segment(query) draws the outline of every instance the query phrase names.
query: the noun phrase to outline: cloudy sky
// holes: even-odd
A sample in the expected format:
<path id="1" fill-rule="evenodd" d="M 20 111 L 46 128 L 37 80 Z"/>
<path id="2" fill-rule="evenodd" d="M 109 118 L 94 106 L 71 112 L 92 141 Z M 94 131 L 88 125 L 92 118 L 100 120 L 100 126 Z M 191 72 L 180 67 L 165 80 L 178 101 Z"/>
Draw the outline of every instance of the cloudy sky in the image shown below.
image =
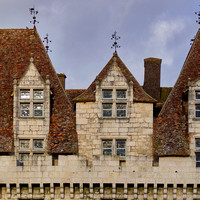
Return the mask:
<path id="1" fill-rule="evenodd" d="M 39 12 L 36 19 L 40 22 L 36 26 L 42 40 L 48 32 L 51 42 L 49 56 L 55 68 L 58 73 L 65 73 L 67 77 L 66 88 L 87 88 L 112 56 L 113 52 L 111 48 L 112 42 L 110 39 L 115 30 L 121 38 L 119 41 L 120 48 L 117 53 L 142 86 L 143 82 L 144 74 L 144 58 L 151 57 L 163 58 L 162 59 L 161 86 L 173 86 L 176 80 L 190 48 L 190 40 L 195 36 L 199 26 L 195 22 L 197 17 L 194 12 L 200 10 L 199 4 L 199 0 L 97 0 L 0 0 L 0 28 L 31 28 L 34 26 L 29 23 L 32 19 L 28 9 L 34 6 Z"/>

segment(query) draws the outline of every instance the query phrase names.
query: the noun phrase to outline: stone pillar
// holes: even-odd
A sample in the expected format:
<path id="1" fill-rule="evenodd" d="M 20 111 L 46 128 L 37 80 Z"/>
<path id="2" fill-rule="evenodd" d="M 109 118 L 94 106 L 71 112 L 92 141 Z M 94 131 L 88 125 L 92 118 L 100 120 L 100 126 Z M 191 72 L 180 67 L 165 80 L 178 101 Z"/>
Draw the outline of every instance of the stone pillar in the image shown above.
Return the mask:
<path id="1" fill-rule="evenodd" d="M 167 187 L 168 186 L 164 185 L 163 198 L 165 200 L 167 199 L 167 195 L 168 191 L 167 192 Z"/>
<path id="2" fill-rule="evenodd" d="M 60 195 L 61 199 L 64 199 L 64 189 L 63 184 L 60 184 Z"/>
<path id="3" fill-rule="evenodd" d="M 54 184 L 52 182 L 50 185 L 50 193 L 51 199 L 54 199 L 55 194 L 54 196 L 55 193 L 54 190 Z"/>
<path id="4" fill-rule="evenodd" d="M 90 199 L 93 199 L 94 197 L 94 193 L 93 186 L 90 182 L 89 188 L 91 189 L 89 189 L 90 193 Z"/>
<path id="5" fill-rule="evenodd" d="M 116 197 L 116 184 L 114 182 L 112 185 L 112 198 L 115 199 Z"/>
<path id="6" fill-rule="evenodd" d="M 197 184 L 194 184 L 193 191 L 193 199 L 196 199 L 197 197 Z"/>
<path id="7" fill-rule="evenodd" d="M 102 184 L 101 182 L 100 187 L 100 198 L 103 198 L 104 196 L 104 195 L 103 182 Z"/>
<path id="8" fill-rule="evenodd" d="M 187 185 L 184 185 L 183 188 L 183 199 L 186 200 L 187 194 Z"/>
<path id="9" fill-rule="evenodd" d="M 177 185 L 174 185 L 173 190 L 173 199 L 175 200 L 177 197 Z"/>
<path id="10" fill-rule="evenodd" d="M 33 189 L 31 184 L 29 184 L 28 187 L 28 196 L 31 200 L 33 197 Z"/>
<path id="11" fill-rule="evenodd" d="M 158 190 L 157 191 L 157 186 L 158 185 L 154 186 L 153 195 L 154 199 L 156 200 L 158 195 L 157 196 Z"/>
<path id="12" fill-rule="evenodd" d="M 127 184 L 124 184 L 124 198 L 128 199 L 126 198 L 128 198 L 128 193 Z"/>
<path id="13" fill-rule="evenodd" d="M 138 190 L 137 186 L 134 185 L 134 199 L 137 199 L 138 197 Z"/>
<path id="14" fill-rule="evenodd" d="M 73 199 L 74 197 L 74 189 L 73 184 L 70 184 L 70 198 Z"/>
<path id="15" fill-rule="evenodd" d="M 20 185 L 18 184 L 16 184 L 16 186 L 17 198 L 20 199 Z"/>
<path id="16" fill-rule="evenodd" d="M 148 196 L 148 191 L 146 183 L 144 186 L 144 200 L 146 200 Z"/>
<path id="17" fill-rule="evenodd" d="M 11 197 L 11 195 L 10 184 L 6 184 L 7 192 L 6 190 L 7 194 L 7 198 L 10 199 Z"/>
<path id="18" fill-rule="evenodd" d="M 84 197 L 83 188 L 83 184 L 81 182 L 80 187 L 80 198 L 83 199 Z"/>

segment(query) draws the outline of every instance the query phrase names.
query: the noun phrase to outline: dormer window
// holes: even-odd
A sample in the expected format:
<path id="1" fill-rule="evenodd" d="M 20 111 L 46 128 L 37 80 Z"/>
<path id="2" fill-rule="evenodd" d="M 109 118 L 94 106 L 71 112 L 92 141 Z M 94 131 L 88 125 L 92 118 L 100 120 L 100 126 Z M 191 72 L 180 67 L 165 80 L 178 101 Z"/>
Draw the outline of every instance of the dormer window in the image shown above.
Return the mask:
<path id="1" fill-rule="evenodd" d="M 20 106 L 20 117 L 43 117 L 44 115 L 43 111 L 44 109 L 44 93 L 43 89 L 20 89 L 19 108 Z"/>
<path id="2" fill-rule="evenodd" d="M 105 118 L 126 118 L 127 116 L 127 90 L 125 89 L 117 89 L 113 88 L 115 89 L 102 89 L 102 117 Z"/>
<path id="3" fill-rule="evenodd" d="M 102 93 L 103 99 L 112 99 L 112 92 L 114 91 L 110 90 L 102 90 Z"/>

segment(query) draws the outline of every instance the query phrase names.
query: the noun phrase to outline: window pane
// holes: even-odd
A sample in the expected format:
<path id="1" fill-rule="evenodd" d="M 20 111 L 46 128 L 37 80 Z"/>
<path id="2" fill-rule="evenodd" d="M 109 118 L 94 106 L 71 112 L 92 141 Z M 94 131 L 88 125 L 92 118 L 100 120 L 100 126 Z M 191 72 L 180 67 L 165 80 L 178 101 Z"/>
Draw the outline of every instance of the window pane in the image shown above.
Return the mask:
<path id="1" fill-rule="evenodd" d="M 116 92 L 117 96 L 117 99 L 126 99 L 126 90 L 117 90 L 117 94 Z"/>
<path id="2" fill-rule="evenodd" d="M 102 151 L 103 155 L 112 155 L 112 140 L 103 140 L 102 143 Z"/>
<path id="3" fill-rule="evenodd" d="M 20 112 L 21 110 L 20 115 L 22 117 L 29 117 L 30 115 L 30 105 L 28 104 L 20 104 Z"/>
<path id="4" fill-rule="evenodd" d="M 29 154 L 19 154 L 19 161 L 21 161 L 28 160 L 29 156 Z"/>
<path id="5" fill-rule="evenodd" d="M 103 108 L 103 117 L 112 117 L 112 104 L 102 104 Z"/>
<path id="6" fill-rule="evenodd" d="M 118 140 L 116 144 L 117 148 L 125 148 L 126 146 L 126 141 L 124 140 L 119 140 L 119 142 Z"/>
<path id="7" fill-rule="evenodd" d="M 24 140 L 19 140 L 19 146 L 20 150 L 27 150 L 31 147 L 29 146 L 30 144 L 30 140 L 22 139 Z"/>
<path id="8" fill-rule="evenodd" d="M 195 106 L 195 117 L 199 118 L 200 116 L 200 105 L 198 104 L 196 105 Z"/>
<path id="9" fill-rule="evenodd" d="M 34 100 L 43 99 L 43 90 L 34 90 L 33 96 Z"/>
<path id="10" fill-rule="evenodd" d="M 24 100 L 29 99 L 30 99 L 30 90 L 20 90 L 20 99 Z"/>
<path id="11" fill-rule="evenodd" d="M 39 116 L 39 117 L 43 116 L 43 104 L 34 104 L 34 115 L 35 117 Z"/>
<path id="12" fill-rule="evenodd" d="M 126 104 L 118 104 L 116 105 L 117 111 L 117 117 L 126 117 Z"/>
<path id="13" fill-rule="evenodd" d="M 44 148 L 43 145 L 44 144 L 43 140 L 39 139 L 35 140 L 33 140 L 33 148 L 35 149 L 42 150 Z"/>
<path id="14" fill-rule="evenodd" d="M 103 95 L 103 99 L 112 99 L 112 90 L 104 90 L 102 91 Z"/>
<path id="15" fill-rule="evenodd" d="M 116 143 L 116 155 L 120 156 L 121 157 L 125 157 L 126 155 L 126 140 L 117 140 Z"/>
<path id="16" fill-rule="evenodd" d="M 103 140 L 103 148 L 112 148 L 112 140 Z"/>
<path id="17" fill-rule="evenodd" d="M 200 161 L 200 153 L 196 153 L 196 161 Z"/>
<path id="18" fill-rule="evenodd" d="M 121 157 L 125 157 L 126 156 L 125 153 L 125 149 L 117 149 L 116 155 Z"/>
<path id="19" fill-rule="evenodd" d="M 196 92 L 195 95 L 196 93 L 196 100 L 200 100 L 200 92 Z"/>
<path id="20" fill-rule="evenodd" d="M 200 138 L 196 138 L 195 140 L 195 144 L 196 148 L 200 148 Z"/>

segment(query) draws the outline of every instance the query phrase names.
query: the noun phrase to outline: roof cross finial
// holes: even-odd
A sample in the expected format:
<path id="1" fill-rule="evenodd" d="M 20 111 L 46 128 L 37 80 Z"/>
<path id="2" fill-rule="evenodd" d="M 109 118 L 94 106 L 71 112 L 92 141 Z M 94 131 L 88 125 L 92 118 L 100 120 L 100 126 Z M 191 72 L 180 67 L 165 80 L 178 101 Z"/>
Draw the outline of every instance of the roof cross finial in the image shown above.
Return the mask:
<path id="1" fill-rule="evenodd" d="M 115 48 L 115 53 L 116 51 L 116 49 L 121 47 L 117 44 L 117 40 L 121 39 L 119 38 L 121 37 L 117 36 L 117 32 L 115 30 L 114 34 L 112 34 L 111 40 L 114 40 L 114 42 L 111 47 L 111 48 Z"/>
<path id="2" fill-rule="evenodd" d="M 45 47 L 47 54 L 49 50 L 51 52 L 53 51 L 49 49 L 49 42 L 51 42 L 51 40 L 49 40 L 48 36 L 48 32 L 46 35 L 46 38 L 45 36 L 43 41 L 44 43 L 46 40 L 46 45 Z"/>
<path id="3" fill-rule="evenodd" d="M 33 23 L 33 24 L 35 28 L 35 24 L 38 23 L 39 23 L 36 19 L 36 15 L 38 14 L 38 10 L 37 12 L 34 7 L 30 8 L 29 7 L 30 14 L 33 15 L 33 20 L 29 22 L 32 23 Z"/>

